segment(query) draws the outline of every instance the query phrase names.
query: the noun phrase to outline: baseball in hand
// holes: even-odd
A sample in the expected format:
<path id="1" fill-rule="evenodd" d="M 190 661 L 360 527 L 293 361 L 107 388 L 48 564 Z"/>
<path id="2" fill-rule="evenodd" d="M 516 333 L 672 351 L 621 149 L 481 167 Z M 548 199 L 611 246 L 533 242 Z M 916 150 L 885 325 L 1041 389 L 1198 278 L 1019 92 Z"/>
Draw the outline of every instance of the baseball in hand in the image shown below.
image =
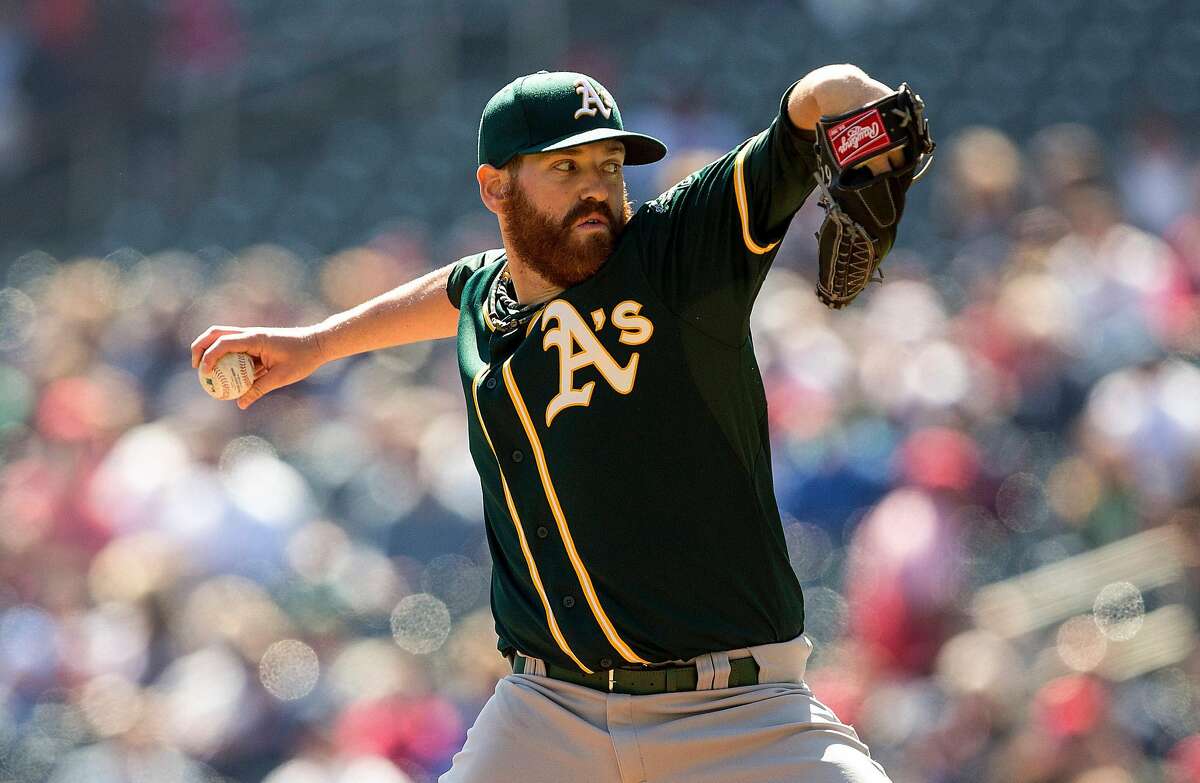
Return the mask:
<path id="1" fill-rule="evenodd" d="M 202 363 L 199 372 L 199 381 L 209 395 L 218 400 L 232 400 L 240 397 L 253 386 L 255 372 L 252 357 L 247 353 L 227 353 L 220 358 L 211 371 L 206 371 Z"/>

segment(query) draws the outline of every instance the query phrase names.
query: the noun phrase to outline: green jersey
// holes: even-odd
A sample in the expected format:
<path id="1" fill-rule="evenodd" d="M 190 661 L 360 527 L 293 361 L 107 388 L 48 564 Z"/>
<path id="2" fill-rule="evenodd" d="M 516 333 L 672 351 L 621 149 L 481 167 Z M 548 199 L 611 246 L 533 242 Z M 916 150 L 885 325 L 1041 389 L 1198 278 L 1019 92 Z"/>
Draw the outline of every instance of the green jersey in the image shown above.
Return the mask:
<path id="1" fill-rule="evenodd" d="M 812 136 L 792 126 L 784 108 L 767 129 L 640 208 L 595 276 L 534 307 L 518 307 L 512 296 L 503 249 L 463 258 L 451 274 L 447 295 L 461 311 L 457 344 L 470 424 L 470 450 L 482 481 L 487 535 L 493 560 L 491 598 L 501 652 L 519 652 L 585 671 L 686 659 L 707 652 L 789 640 L 804 630 L 801 588 L 791 568 L 772 484 L 765 395 L 750 336 L 750 310 L 791 217 L 814 187 Z"/>

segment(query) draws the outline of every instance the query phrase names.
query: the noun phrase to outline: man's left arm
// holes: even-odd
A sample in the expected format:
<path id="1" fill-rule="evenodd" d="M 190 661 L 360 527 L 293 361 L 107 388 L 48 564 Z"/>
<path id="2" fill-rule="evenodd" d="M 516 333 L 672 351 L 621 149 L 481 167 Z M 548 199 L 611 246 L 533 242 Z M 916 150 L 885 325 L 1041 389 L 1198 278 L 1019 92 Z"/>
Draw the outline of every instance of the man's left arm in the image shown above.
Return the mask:
<path id="1" fill-rule="evenodd" d="M 815 187 L 813 175 L 817 162 L 814 150 L 817 123 L 821 117 L 837 116 L 874 102 L 892 93 L 893 89 L 867 75 L 862 69 L 850 64 L 834 64 L 815 69 L 793 84 L 785 94 L 777 124 L 749 143 L 741 153 L 737 187 L 743 220 L 747 221 L 745 242 L 750 249 L 769 247 L 778 242 L 795 212 Z M 879 175 L 904 161 L 904 150 L 893 150 L 888 153 L 871 158 L 859 165 Z"/>
<path id="2" fill-rule="evenodd" d="M 748 333 L 750 309 L 792 217 L 817 185 L 818 159 L 814 129 L 820 117 L 852 110 L 894 92 L 852 64 L 820 67 L 792 85 L 781 100 L 779 114 L 764 131 L 690 176 L 647 205 L 641 225 L 648 275 L 666 302 L 690 324 L 732 345 L 740 345 Z M 864 162 L 873 172 L 886 170 L 890 164 L 887 154 Z M 890 154 L 902 161 L 902 149 Z"/>
<path id="3" fill-rule="evenodd" d="M 870 283 L 884 280 L 880 264 L 893 247 L 909 188 L 928 168 L 935 147 L 925 115 L 924 104 L 906 83 L 894 91 L 851 65 L 834 65 L 815 70 L 795 85 L 784 108 L 790 120 L 803 129 L 814 128 L 817 152 L 816 173 L 822 192 L 821 205 L 827 214 L 818 231 L 816 297 L 834 310 L 849 305 Z"/>
<path id="4" fill-rule="evenodd" d="M 821 67 L 812 71 L 793 86 L 788 95 L 786 106 L 787 116 L 797 128 L 814 134 L 818 120 L 823 116 L 837 116 L 876 101 L 891 94 L 895 90 L 869 76 L 858 67 L 850 64 L 836 64 Z M 879 174 L 904 164 L 904 150 L 897 149 L 885 154 L 868 159 L 865 164 L 873 174 Z"/>

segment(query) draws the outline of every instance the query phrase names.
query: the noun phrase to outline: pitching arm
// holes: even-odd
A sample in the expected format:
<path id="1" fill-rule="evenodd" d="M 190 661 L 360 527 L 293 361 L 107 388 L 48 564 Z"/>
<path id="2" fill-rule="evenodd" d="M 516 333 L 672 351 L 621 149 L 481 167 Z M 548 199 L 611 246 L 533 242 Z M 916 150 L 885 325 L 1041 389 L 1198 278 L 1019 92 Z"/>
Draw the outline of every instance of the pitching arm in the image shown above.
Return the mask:
<path id="1" fill-rule="evenodd" d="M 302 380 L 327 362 L 364 352 L 422 341 L 455 336 L 460 313 L 447 296 L 447 284 L 456 265 L 452 264 L 395 288 L 344 312 L 336 314 L 315 325 L 290 328 L 211 326 L 191 344 L 191 363 L 195 368 L 202 362 L 209 370 L 225 353 L 248 352 L 255 360 L 256 380 L 252 388 L 237 401 L 240 408 L 245 408 L 270 391 Z"/>
<path id="2" fill-rule="evenodd" d="M 447 283 L 455 264 L 450 264 L 378 296 L 351 309 L 328 318 L 316 327 L 324 361 L 329 361 L 364 352 L 428 340 L 452 337 L 457 331 L 459 313 L 447 297 Z"/>

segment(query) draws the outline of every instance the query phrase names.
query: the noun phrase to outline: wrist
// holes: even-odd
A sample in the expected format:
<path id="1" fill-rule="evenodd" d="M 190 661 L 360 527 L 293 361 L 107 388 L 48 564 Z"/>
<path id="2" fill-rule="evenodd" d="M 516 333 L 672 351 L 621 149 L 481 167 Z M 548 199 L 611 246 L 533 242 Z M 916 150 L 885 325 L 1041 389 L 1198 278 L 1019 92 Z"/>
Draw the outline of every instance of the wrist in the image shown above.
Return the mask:
<path id="1" fill-rule="evenodd" d="M 322 365 L 335 358 L 330 354 L 331 346 L 332 324 L 327 320 L 306 328 L 306 339 L 309 340 L 315 352 L 318 366 Z"/>

